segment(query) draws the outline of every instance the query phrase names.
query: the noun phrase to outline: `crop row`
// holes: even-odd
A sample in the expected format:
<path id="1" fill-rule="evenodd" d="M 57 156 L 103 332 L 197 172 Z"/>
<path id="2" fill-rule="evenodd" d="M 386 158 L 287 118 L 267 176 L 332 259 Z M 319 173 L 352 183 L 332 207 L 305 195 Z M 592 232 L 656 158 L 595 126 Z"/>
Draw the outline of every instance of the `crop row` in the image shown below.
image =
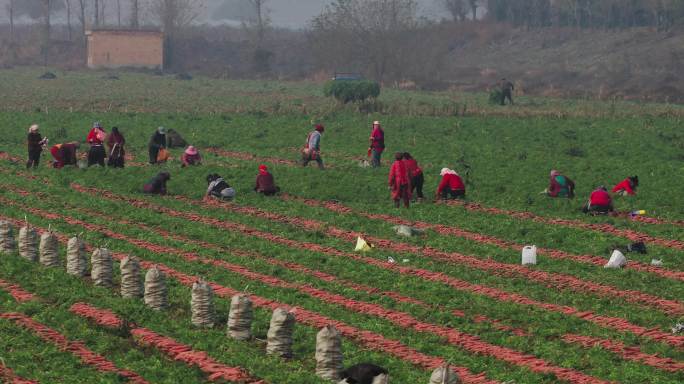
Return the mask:
<path id="1" fill-rule="evenodd" d="M 223 268 L 247 277 L 276 287 L 294 289 L 318 299 L 339 305 L 353 311 L 373 315 L 390 321 L 402 327 L 411 328 L 420 332 L 428 332 L 440 336 L 451 343 L 471 352 L 493 356 L 510 363 L 525 366 L 534 371 L 544 373 L 552 373 L 564 380 L 576 383 L 600 383 L 604 382 L 570 369 L 556 367 L 540 359 L 505 348 L 496 346 L 483 342 L 474 336 L 462 333 L 457 330 L 419 321 L 406 313 L 385 309 L 378 305 L 347 299 L 342 296 L 329 293 L 325 291 L 297 284 L 288 283 L 280 279 L 253 272 L 243 267 L 223 261 L 205 259 L 193 253 L 183 252 L 170 247 L 156 245 L 140 239 L 132 239 L 102 227 L 64 216 L 60 218 L 72 224 L 80 225 L 91 231 L 97 231 L 110 237 L 129 242 L 139 247 L 156 252 L 176 254 L 189 261 L 206 263 Z M 28 211 L 34 214 L 54 219 L 60 216 L 34 208 L 23 207 Z"/>
<path id="2" fill-rule="evenodd" d="M 397 225 L 403 225 L 412 226 L 419 229 L 430 229 L 446 236 L 455 236 L 481 243 L 494 245 L 502 249 L 520 249 L 522 245 L 496 237 L 473 232 L 451 225 L 435 224 L 423 221 L 412 221 L 403 219 L 397 216 L 385 214 L 375 214 L 352 209 L 338 202 L 324 201 L 302 198 L 286 194 L 282 197 L 287 200 L 295 200 L 314 207 L 322 207 L 336 213 L 343 214 L 352 214 Z M 582 263 L 603 267 L 606 263 L 606 259 L 602 257 L 593 255 L 578 255 L 556 249 L 538 247 L 536 253 L 557 259 L 567 259 Z M 643 272 L 647 272 L 667 278 L 684 281 L 684 271 L 673 271 L 653 266 L 649 264 L 637 261 L 630 261 L 624 268 Z"/>
<path id="3" fill-rule="evenodd" d="M 441 282 L 460 290 L 468 291 L 480 294 L 503 301 L 507 301 L 536 307 L 570 316 L 574 316 L 606 327 L 628 332 L 657 341 L 661 341 L 676 346 L 684 346 L 684 337 L 674 335 L 654 329 L 648 329 L 631 323 L 623 319 L 595 314 L 589 311 L 581 311 L 572 307 L 540 302 L 518 294 L 470 283 L 451 277 L 439 272 L 387 263 L 376 259 L 338 250 L 334 248 L 312 243 L 292 240 L 276 235 L 254 229 L 244 225 L 202 216 L 196 214 L 178 211 L 142 200 L 118 195 L 107 191 L 72 185 L 75 190 L 110 200 L 125 202 L 135 207 L 151 209 L 171 216 L 201 223 L 226 230 L 239 232 L 246 235 L 262 238 L 280 244 L 299 249 L 305 249 L 335 256 L 340 256 L 397 272 L 401 274 L 417 276 L 427 280 Z"/>
<path id="4" fill-rule="evenodd" d="M 369 331 L 361 330 L 337 320 L 331 319 L 314 312 L 297 307 L 296 312 L 298 322 L 314 327 L 319 328 L 332 324 L 345 336 L 369 348 L 384 352 L 427 369 L 433 369 L 444 364 L 444 360 L 439 358 L 425 355 L 408 347 L 397 341 L 386 339 L 382 336 Z M 142 260 L 140 265 L 144 268 L 156 267 L 167 275 L 178 281 L 183 285 L 190 287 L 197 279 L 160 263 Z M 455 369 L 466 383 L 481 384 L 491 384 L 495 383 L 484 378 L 484 374 L 475 375 L 465 368 L 457 367 Z M 280 307 L 289 308 L 289 306 L 269 299 L 254 295 L 249 295 L 255 306 L 274 310 Z M 210 283 L 216 295 L 228 299 L 239 292 L 235 289 L 214 283 Z M 50 213 L 48 218 L 55 219 L 61 218 L 71 223 L 93 231 L 99 231 L 98 226 Z M 126 255 L 114 251 L 111 256 L 120 262 Z M 154 252 L 159 252 L 159 246 L 152 245 L 148 247 Z M 7 217 L 7 219 L 21 226 L 21 221 Z M 58 235 L 62 241 L 66 241 L 66 235 Z M 108 235 L 117 235 L 110 231 Z"/>

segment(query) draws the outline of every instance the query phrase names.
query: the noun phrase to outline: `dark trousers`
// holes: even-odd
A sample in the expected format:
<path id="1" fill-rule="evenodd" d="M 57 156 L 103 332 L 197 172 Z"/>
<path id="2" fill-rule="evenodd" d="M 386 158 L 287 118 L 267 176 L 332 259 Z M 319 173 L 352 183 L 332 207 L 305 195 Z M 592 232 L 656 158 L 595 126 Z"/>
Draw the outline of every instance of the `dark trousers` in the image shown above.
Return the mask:
<path id="1" fill-rule="evenodd" d="M 89 167 L 93 165 L 97 164 L 103 167 L 105 166 L 105 160 L 106 154 L 103 145 L 92 145 L 88 153 L 88 165 Z"/>
<path id="2" fill-rule="evenodd" d="M 448 186 L 442 190 L 441 194 L 441 198 L 446 200 L 449 199 L 455 199 L 460 198 L 465 196 L 465 190 L 453 190 Z"/>
<path id="3" fill-rule="evenodd" d="M 424 196 L 423 193 L 424 175 L 421 173 L 417 175 L 412 177 L 412 195 L 414 190 L 417 194 L 417 198 L 421 198 L 421 200 Z"/>
<path id="4" fill-rule="evenodd" d="M 513 103 L 512 96 L 512 92 L 509 90 L 503 90 L 502 92 L 501 101 L 501 105 L 505 105 L 505 102 L 507 98 L 512 106 Z"/>
<path id="5" fill-rule="evenodd" d="M 598 214 L 606 214 L 613 211 L 613 209 L 612 205 L 605 206 L 601 205 L 595 205 L 589 206 L 589 204 L 586 204 L 582 209 L 583 213 Z"/>
<path id="6" fill-rule="evenodd" d="M 149 163 L 152 164 L 156 164 L 157 162 L 157 157 L 159 153 L 160 148 L 159 147 L 151 146 L 149 148 Z"/>
<path id="7" fill-rule="evenodd" d="M 371 166 L 374 168 L 380 167 L 381 163 L 381 159 L 382 151 L 376 149 L 372 149 L 371 156 Z"/>
<path id="8" fill-rule="evenodd" d="M 311 161 L 315 161 L 320 169 L 324 169 L 323 161 L 319 154 L 314 157 L 313 159 L 310 155 L 308 156 L 304 155 L 302 159 L 302 164 L 305 168 Z"/>
<path id="9" fill-rule="evenodd" d="M 36 167 L 38 167 L 40 160 L 41 153 L 42 149 L 37 149 L 39 150 L 29 150 L 28 153 L 28 157 L 27 168 Z"/>
<path id="10" fill-rule="evenodd" d="M 122 156 L 112 158 L 111 156 L 108 161 L 108 165 L 109 167 L 118 168 L 123 168 L 124 166 L 124 157 Z"/>

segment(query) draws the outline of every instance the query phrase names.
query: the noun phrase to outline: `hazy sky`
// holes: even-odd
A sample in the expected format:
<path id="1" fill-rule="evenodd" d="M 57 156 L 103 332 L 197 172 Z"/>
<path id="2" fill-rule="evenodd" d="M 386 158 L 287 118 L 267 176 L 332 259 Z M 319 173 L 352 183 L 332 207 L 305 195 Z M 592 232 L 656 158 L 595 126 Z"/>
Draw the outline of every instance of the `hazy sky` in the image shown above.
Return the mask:
<path id="1" fill-rule="evenodd" d="M 307 22 L 320 13 L 330 0 L 269 0 L 267 6 L 270 11 L 270 16 L 274 25 L 296 28 L 305 26 Z M 441 18 L 446 16 L 443 11 L 436 6 L 437 1 L 433 0 L 417 0 L 420 5 L 421 13 L 432 18 Z M 216 9 L 222 2 L 231 0 L 206 0 L 208 13 L 212 15 L 212 10 Z"/>

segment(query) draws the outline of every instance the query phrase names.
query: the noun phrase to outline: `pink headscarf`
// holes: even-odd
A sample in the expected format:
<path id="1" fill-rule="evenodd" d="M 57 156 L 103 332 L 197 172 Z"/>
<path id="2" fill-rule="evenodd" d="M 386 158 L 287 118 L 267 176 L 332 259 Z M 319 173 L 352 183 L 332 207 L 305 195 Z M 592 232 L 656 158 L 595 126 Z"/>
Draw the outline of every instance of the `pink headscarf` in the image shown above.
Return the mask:
<path id="1" fill-rule="evenodd" d="M 194 156 L 198 154 L 198 153 L 197 149 L 193 146 L 188 146 L 185 152 L 187 155 Z"/>
<path id="2" fill-rule="evenodd" d="M 562 175 L 561 174 L 560 172 L 556 170 L 552 170 L 550 173 L 550 177 L 554 177 Z"/>

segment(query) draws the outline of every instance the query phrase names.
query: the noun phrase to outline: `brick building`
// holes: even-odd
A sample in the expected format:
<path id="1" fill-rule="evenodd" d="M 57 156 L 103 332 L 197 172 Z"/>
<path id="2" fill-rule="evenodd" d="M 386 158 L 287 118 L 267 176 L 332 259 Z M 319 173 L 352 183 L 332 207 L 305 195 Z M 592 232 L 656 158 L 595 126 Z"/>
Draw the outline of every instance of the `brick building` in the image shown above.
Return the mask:
<path id="1" fill-rule="evenodd" d="M 89 68 L 113 68 L 126 67 L 163 68 L 163 55 L 164 37 L 162 32 L 150 30 L 101 29 L 86 31 L 87 41 L 87 64 Z"/>

